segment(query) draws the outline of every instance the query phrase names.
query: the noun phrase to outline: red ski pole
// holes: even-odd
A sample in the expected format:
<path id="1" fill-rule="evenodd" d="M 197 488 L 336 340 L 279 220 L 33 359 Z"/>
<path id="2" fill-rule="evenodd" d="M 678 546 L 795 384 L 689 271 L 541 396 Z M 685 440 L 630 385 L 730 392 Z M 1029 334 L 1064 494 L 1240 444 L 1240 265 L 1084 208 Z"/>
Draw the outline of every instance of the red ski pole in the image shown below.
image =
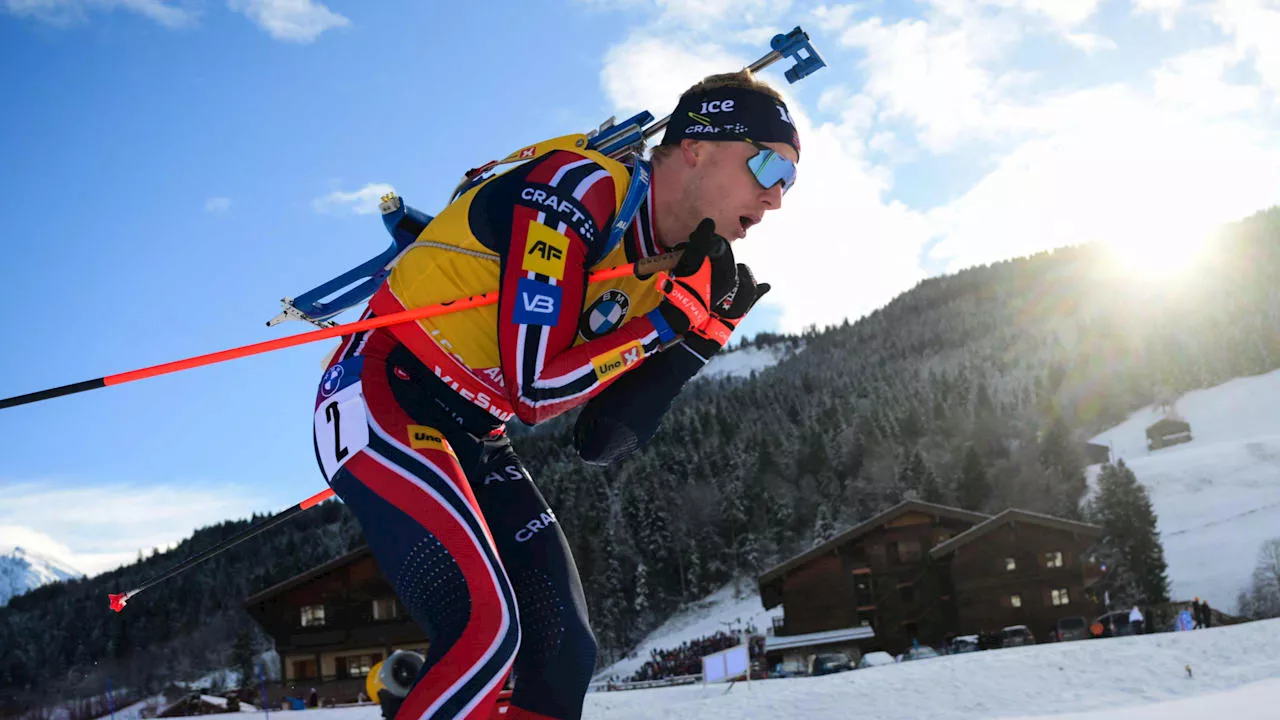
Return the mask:
<path id="1" fill-rule="evenodd" d="M 173 577 L 250 538 L 320 503 L 334 495 L 333 489 L 327 489 L 259 523 L 205 551 L 184 561 L 161 575 L 148 580 L 137 588 L 121 594 L 109 594 L 110 608 L 118 613 L 123 610 L 127 601 L 147 589 L 163 581 Z"/>
<path id="2" fill-rule="evenodd" d="M 12 407 L 171 373 L 350 334 L 360 331 L 408 322 L 497 303 L 498 291 L 492 291 L 481 295 L 354 322 L 207 354 L 122 373 L 25 394 L 0 400 L 0 410 Z M 626 275 L 638 266 L 641 272 L 650 274 L 673 267 L 681 253 L 673 252 L 637 262 L 591 273 L 588 280 L 593 283 Z"/>

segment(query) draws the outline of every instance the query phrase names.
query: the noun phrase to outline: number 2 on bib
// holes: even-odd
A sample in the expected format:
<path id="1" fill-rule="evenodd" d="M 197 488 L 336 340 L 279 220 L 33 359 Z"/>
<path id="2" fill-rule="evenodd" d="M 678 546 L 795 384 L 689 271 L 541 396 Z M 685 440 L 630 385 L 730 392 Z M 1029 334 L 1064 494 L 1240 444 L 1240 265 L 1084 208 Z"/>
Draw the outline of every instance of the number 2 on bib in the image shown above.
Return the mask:
<path id="1" fill-rule="evenodd" d="M 361 383 L 356 383 L 345 388 L 323 402 L 316 411 L 314 418 L 314 428 L 317 452 L 326 478 L 331 479 L 338 469 L 358 451 L 368 445 L 369 439 L 365 407 L 361 391 Z"/>

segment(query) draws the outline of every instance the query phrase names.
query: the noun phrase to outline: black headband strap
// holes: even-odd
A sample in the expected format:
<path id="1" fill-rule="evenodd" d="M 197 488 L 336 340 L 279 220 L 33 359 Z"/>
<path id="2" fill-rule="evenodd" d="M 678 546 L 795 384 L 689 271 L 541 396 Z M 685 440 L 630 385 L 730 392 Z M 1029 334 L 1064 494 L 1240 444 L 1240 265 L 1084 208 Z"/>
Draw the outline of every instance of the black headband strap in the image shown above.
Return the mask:
<path id="1" fill-rule="evenodd" d="M 744 88 L 714 88 L 702 93 L 691 94 L 681 98 L 667 126 L 661 144 L 674 144 L 685 138 L 708 140 L 737 140 L 745 137 L 758 142 L 778 142 L 791 145 L 799 155 L 800 145 L 798 134 L 785 103 L 760 92 Z"/>

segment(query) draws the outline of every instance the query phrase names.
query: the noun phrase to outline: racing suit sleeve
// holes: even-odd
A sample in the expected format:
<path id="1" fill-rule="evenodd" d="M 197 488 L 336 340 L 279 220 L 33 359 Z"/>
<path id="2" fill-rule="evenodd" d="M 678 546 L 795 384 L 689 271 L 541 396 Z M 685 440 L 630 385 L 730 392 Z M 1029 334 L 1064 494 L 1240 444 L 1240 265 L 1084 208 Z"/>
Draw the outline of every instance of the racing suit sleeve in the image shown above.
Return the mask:
<path id="1" fill-rule="evenodd" d="M 618 461 L 647 445 L 659 428 L 662 419 L 685 384 L 697 374 L 708 361 L 682 343 L 649 360 L 642 368 L 628 373 L 590 400 L 582 410 L 575 424 L 573 435 L 574 448 L 585 462 L 598 465 L 608 465 Z"/>
<path id="2" fill-rule="evenodd" d="M 518 419 L 532 425 L 582 404 L 623 375 L 641 365 L 660 348 L 659 331 L 672 332 L 656 311 L 631 319 L 609 334 L 574 347 L 586 291 L 588 270 L 604 252 L 617 200 L 611 173 L 592 160 L 569 151 L 556 151 L 522 167 L 485 200 L 483 212 L 489 217 L 505 215 L 509 220 L 488 229 L 489 241 L 505 243 L 499 295 L 498 341 L 506 392 Z M 492 236 L 505 233 L 505 241 Z"/>

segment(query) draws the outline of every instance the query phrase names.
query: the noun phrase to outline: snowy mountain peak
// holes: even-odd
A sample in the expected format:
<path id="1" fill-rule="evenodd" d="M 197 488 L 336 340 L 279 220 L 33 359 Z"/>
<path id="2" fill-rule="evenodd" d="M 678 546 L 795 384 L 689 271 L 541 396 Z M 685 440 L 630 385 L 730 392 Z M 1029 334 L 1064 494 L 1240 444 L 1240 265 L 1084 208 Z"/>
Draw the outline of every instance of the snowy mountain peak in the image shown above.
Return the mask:
<path id="1" fill-rule="evenodd" d="M 30 551 L 20 546 L 16 546 L 11 549 L 0 553 L 0 606 L 6 605 L 12 597 L 17 596 L 48 583 L 82 577 L 84 574 L 63 561 L 44 555 Z"/>

